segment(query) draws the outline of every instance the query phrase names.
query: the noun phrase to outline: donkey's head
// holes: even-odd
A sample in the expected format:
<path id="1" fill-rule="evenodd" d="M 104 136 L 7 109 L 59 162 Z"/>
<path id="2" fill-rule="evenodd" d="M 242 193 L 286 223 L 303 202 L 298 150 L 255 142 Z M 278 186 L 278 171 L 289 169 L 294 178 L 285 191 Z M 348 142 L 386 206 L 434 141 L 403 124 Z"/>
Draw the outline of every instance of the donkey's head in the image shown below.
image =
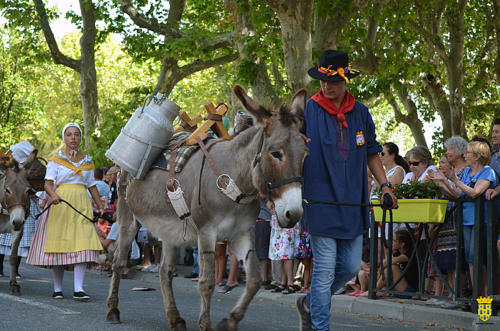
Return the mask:
<path id="1" fill-rule="evenodd" d="M 26 170 L 24 168 L 20 168 L 18 163 L 14 160 L 8 162 L 0 163 L 0 169 L 5 175 L 5 180 L 3 192 L 4 196 L 1 202 L 3 207 L 9 212 L 10 219 L 10 223 L 14 229 L 14 230 L 19 231 L 22 227 L 24 225 L 25 219 L 29 214 L 30 195 L 35 193 L 28 183 Z M 28 164 L 29 160 L 25 163 Z"/>
<path id="2" fill-rule="evenodd" d="M 292 98 L 290 108 L 282 106 L 278 113 L 273 113 L 260 105 L 250 98 L 241 86 L 235 85 L 234 92 L 244 106 L 255 119 L 256 125 L 261 127 L 257 155 L 253 163 L 252 178 L 253 183 L 260 193 L 266 196 L 274 203 L 277 219 L 281 227 L 286 228 L 292 227 L 302 218 L 302 197 L 301 193 L 302 171 L 302 166 L 308 151 L 303 137 L 299 131 L 302 125 L 307 93 L 305 89 L 299 90 Z"/>

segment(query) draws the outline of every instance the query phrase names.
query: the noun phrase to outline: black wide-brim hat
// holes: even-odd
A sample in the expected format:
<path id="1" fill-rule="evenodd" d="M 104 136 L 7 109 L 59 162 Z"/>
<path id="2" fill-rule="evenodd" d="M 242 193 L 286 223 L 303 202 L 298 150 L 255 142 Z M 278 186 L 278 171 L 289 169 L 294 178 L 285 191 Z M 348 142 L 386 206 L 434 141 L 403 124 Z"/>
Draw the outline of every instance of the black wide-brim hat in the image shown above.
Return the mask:
<path id="1" fill-rule="evenodd" d="M 323 52 L 321 57 L 319 66 L 309 69 L 308 73 L 312 78 L 325 81 L 345 81 L 349 84 L 349 80 L 359 75 L 360 71 L 350 68 L 348 55 L 346 52 L 334 50 L 327 50 Z"/>

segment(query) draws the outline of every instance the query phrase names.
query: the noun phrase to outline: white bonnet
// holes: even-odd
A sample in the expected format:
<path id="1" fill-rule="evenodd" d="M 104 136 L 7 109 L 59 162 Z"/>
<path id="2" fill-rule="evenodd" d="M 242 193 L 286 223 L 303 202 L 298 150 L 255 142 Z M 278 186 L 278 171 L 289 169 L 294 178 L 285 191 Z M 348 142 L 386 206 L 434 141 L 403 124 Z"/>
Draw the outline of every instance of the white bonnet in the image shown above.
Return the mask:
<path id="1" fill-rule="evenodd" d="M 29 156 L 34 150 L 35 149 L 32 145 L 32 144 L 27 141 L 24 141 L 17 144 L 10 146 L 10 151 L 12 152 L 12 156 L 18 163 L 23 164 L 24 164 Z"/>
<path id="2" fill-rule="evenodd" d="M 78 123 L 70 122 L 63 127 L 62 132 L 62 139 L 64 143 L 64 134 L 67 128 L 72 127 L 76 127 L 80 132 L 80 134 L 82 137 L 83 140 L 83 134 L 81 129 Z"/>

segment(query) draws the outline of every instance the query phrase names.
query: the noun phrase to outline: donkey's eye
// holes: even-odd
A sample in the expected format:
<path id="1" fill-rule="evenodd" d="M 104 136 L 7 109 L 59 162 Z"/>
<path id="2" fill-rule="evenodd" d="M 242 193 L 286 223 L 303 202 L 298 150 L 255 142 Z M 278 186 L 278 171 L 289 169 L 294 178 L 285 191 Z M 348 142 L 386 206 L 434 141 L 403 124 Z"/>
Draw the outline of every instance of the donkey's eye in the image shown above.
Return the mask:
<path id="1" fill-rule="evenodd" d="M 5 188 L 5 192 L 8 194 L 11 194 L 11 190 L 10 192 L 9 188 Z"/>
<path id="2" fill-rule="evenodd" d="M 279 160 L 280 161 L 281 161 L 283 156 L 281 152 L 277 151 L 273 151 L 275 152 L 271 152 L 271 154 L 274 158 Z"/>

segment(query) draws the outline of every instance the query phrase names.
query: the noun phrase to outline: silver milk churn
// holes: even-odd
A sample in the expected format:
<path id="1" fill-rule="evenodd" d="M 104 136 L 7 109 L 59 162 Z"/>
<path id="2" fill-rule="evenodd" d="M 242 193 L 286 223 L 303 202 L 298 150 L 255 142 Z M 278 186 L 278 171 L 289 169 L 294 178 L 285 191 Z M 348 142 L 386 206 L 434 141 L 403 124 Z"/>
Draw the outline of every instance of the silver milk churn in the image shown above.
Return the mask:
<path id="1" fill-rule="evenodd" d="M 173 134 L 173 121 L 179 114 L 180 107 L 167 98 L 164 94 L 159 93 L 154 96 L 151 95 L 146 98 L 142 107 L 138 108 L 133 115 L 122 129 L 119 135 L 104 155 L 110 159 L 137 179 L 143 179 L 146 175 L 149 169 L 158 156 L 166 147 Z M 151 99 L 150 103 L 146 106 L 147 99 Z"/>

